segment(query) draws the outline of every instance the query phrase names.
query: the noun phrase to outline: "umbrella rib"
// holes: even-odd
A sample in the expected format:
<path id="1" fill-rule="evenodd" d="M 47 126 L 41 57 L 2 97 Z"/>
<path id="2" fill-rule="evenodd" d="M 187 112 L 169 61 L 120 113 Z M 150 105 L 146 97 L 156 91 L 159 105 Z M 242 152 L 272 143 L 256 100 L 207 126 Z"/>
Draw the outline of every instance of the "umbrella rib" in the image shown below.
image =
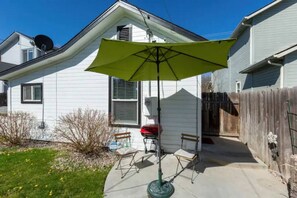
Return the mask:
<path id="1" fill-rule="evenodd" d="M 156 49 L 154 48 L 150 48 L 146 46 L 145 45 L 146 49 L 140 51 L 133 54 L 131 55 L 134 55 L 143 59 L 149 60 L 152 61 L 154 61 L 155 63 L 156 59 L 157 58 L 153 56 L 153 51 L 152 53 L 151 49 Z M 149 53 L 148 57 L 144 57 L 138 54 L 140 54 L 144 52 L 149 52 Z M 152 56 L 155 60 L 151 60 L 147 58 L 149 57 Z"/>
<path id="2" fill-rule="evenodd" d="M 150 53 L 148 56 L 149 57 L 143 58 L 145 57 L 140 57 L 145 59 L 144 60 L 143 62 L 137 69 L 129 79 L 128 81 L 130 81 L 140 69 L 145 63 L 145 61 L 146 63 L 148 59 L 149 61 L 150 56 L 153 56 L 151 51 L 148 49 Z M 138 53 L 134 54 L 134 55 L 138 57 L 140 56 L 136 54 Z M 147 50 L 143 50 L 142 52 L 146 51 Z"/>
<path id="3" fill-rule="evenodd" d="M 165 60 L 169 67 L 174 76 L 175 76 L 176 80 L 178 80 L 178 78 L 173 69 L 168 61 L 168 59 L 165 59 Z M 168 54 L 168 52 L 170 49 L 167 50 L 166 53 L 164 53 L 161 51 L 162 57 L 165 57 L 166 54 L 167 52 Z"/>
<path id="4" fill-rule="evenodd" d="M 200 60 L 213 64 L 215 64 L 221 67 L 226 68 L 227 68 L 227 66 L 217 63 L 213 62 L 200 58 L 187 54 L 174 50 L 171 49 L 171 51 L 178 53 L 180 55 L 184 55 L 195 59 Z"/>

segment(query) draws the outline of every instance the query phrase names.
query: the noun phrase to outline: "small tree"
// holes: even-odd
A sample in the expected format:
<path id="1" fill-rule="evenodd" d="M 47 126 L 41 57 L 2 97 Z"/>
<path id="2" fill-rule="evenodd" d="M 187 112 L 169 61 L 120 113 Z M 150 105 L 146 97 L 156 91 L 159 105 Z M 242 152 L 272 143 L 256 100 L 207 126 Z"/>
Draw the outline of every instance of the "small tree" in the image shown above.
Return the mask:
<path id="1" fill-rule="evenodd" d="M 59 122 L 56 128 L 56 134 L 60 137 L 69 142 L 71 147 L 80 152 L 84 154 L 99 154 L 104 149 L 111 138 L 112 134 L 112 129 L 109 125 L 109 120 L 107 115 L 101 111 L 89 109 L 81 110 L 83 109 L 78 109 L 73 112 L 60 117 Z"/>
<path id="2" fill-rule="evenodd" d="M 10 113 L 6 114 L 8 115 L 2 114 L 0 114 L 0 138 L 2 143 L 9 146 L 14 146 L 21 145 L 25 142 L 23 141 L 26 140 L 30 139 L 30 133 L 34 126 L 35 122 L 35 117 L 28 113 L 24 112 L 14 112 Z"/>

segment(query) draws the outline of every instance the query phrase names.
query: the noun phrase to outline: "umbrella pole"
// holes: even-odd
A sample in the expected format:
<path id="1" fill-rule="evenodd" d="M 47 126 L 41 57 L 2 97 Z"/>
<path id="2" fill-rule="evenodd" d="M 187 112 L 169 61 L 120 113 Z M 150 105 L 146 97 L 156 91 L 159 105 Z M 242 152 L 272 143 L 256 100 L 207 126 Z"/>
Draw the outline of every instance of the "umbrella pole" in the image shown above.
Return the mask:
<path id="1" fill-rule="evenodd" d="M 158 114 L 158 162 L 159 160 L 158 176 L 159 186 L 163 185 L 162 184 L 162 175 L 161 160 L 161 116 L 160 99 L 160 84 L 159 67 L 160 62 L 159 59 L 159 51 L 157 47 L 157 79 L 157 84 L 158 102 L 158 110 L 157 108 Z"/>
<path id="2" fill-rule="evenodd" d="M 152 181 L 148 186 L 147 191 L 150 197 L 155 198 L 166 198 L 171 196 L 174 192 L 174 188 L 172 184 L 167 181 L 162 181 L 162 176 L 161 159 L 161 120 L 160 95 L 160 74 L 159 69 L 160 65 L 159 54 L 159 47 L 157 47 L 157 59 L 156 63 L 157 67 L 157 82 L 158 102 L 158 150 L 158 160 L 159 164 L 158 173 L 158 180 Z"/>

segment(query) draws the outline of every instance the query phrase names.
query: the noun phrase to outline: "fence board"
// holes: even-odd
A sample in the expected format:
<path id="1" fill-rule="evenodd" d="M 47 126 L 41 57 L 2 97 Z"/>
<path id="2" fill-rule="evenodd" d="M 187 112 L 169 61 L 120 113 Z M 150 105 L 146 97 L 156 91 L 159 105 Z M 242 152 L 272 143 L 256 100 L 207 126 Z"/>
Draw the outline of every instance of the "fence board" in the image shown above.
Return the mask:
<path id="1" fill-rule="evenodd" d="M 282 174 L 285 179 L 289 179 L 289 169 L 290 155 L 292 154 L 290 134 L 288 125 L 287 106 L 287 100 L 291 100 L 291 111 L 297 114 L 297 87 L 289 89 L 288 88 L 282 89 L 240 93 L 239 101 L 240 105 L 240 138 L 242 142 L 247 143 L 247 145 L 257 153 L 258 157 L 268 165 L 272 169 Z M 268 146 L 267 135 L 270 131 L 278 136 L 278 152 L 279 156 L 274 160 L 273 160 L 271 151 Z M 297 120 L 294 120 L 294 125 L 297 126 Z"/>

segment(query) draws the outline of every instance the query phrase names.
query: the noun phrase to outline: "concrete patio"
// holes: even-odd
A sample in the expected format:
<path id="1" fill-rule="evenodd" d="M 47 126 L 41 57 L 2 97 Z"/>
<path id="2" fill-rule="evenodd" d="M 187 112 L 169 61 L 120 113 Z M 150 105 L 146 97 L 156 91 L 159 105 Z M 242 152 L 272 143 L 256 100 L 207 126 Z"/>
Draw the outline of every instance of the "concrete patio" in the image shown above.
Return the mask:
<path id="1" fill-rule="evenodd" d="M 282 183 L 280 179 L 272 175 L 264 164 L 259 160 L 254 157 L 249 149 L 235 138 L 224 138 L 210 137 L 215 144 L 203 144 L 203 150 L 200 155 L 202 161 L 195 167 L 199 174 L 194 173 L 194 184 L 191 183 L 190 178 L 192 173 L 190 169 L 186 169 L 177 176 L 175 176 L 177 161 L 175 157 L 171 154 L 164 155 L 162 160 L 163 178 L 168 181 L 171 181 L 175 188 L 175 191 L 172 197 L 188 197 L 219 198 L 245 197 L 250 198 L 256 197 L 271 198 L 288 197 L 286 185 Z M 136 166 L 140 169 L 138 174 L 134 168 L 130 170 L 122 180 L 120 170 L 114 170 L 117 164 L 113 167 L 108 176 L 105 185 L 104 191 L 105 197 L 112 198 L 116 198 L 123 197 L 127 198 L 138 197 L 147 197 L 147 187 L 150 182 L 157 179 L 157 170 L 156 157 L 153 155 L 145 155 L 140 151 L 136 157 L 137 162 Z M 141 160 L 142 156 L 145 156 L 144 161 Z"/>

